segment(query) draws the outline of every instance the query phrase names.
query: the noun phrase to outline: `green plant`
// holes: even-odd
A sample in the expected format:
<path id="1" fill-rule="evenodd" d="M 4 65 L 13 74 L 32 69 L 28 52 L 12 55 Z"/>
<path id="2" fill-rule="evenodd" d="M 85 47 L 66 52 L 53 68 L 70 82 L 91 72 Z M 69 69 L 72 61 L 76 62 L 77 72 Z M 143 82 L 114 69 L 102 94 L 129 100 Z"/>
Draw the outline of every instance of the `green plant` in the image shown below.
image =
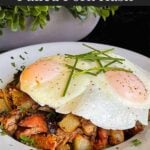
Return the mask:
<path id="1" fill-rule="evenodd" d="M 31 24 L 31 30 L 33 31 L 37 30 L 38 27 L 44 28 L 44 27 L 50 19 L 50 15 L 49 11 L 51 10 L 55 10 L 55 11 L 59 10 L 59 9 L 64 6 L 6 6 L 0 6 L 0 31 L 2 34 L 2 30 L 3 28 L 7 28 L 11 29 L 11 31 L 25 30 L 26 29 L 27 19 L 29 17 L 32 19 Z M 116 6 L 106 6 L 102 7 L 88 6 L 74 6 L 70 7 L 66 7 L 74 17 L 77 17 L 83 20 L 84 18 L 85 20 L 90 12 L 96 16 L 99 16 L 103 18 L 104 20 L 111 15 L 114 15 L 116 10 L 119 8 Z"/>

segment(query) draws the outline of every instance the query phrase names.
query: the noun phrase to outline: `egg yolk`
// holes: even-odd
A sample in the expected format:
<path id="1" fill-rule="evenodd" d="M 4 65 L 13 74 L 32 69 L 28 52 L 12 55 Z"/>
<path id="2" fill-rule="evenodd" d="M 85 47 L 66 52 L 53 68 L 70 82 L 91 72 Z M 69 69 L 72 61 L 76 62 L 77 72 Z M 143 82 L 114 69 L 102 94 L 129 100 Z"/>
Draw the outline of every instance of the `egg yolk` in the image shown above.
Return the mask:
<path id="1" fill-rule="evenodd" d="M 143 83 L 137 76 L 132 73 L 121 71 L 108 71 L 107 73 L 106 71 L 106 76 L 107 80 L 109 83 L 118 94 L 123 97 L 127 99 L 128 100 L 135 102 L 135 101 L 140 102 L 142 102 L 146 100 L 147 92 L 147 91 Z"/>
<path id="2" fill-rule="evenodd" d="M 39 83 L 42 83 L 53 80 L 56 76 L 60 73 L 61 67 L 60 63 L 59 63 L 55 61 L 46 60 L 42 60 L 40 61 L 39 61 L 31 65 L 24 70 L 21 75 L 20 80 L 21 84 L 32 84 L 33 86 Z"/>

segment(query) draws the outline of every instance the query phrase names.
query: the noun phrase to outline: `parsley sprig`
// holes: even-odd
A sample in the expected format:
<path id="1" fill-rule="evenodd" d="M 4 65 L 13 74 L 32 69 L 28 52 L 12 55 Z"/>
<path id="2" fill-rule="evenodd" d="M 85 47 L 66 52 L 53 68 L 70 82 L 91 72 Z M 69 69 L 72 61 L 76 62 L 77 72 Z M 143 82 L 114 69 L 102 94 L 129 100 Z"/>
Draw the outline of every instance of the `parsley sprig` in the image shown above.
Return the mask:
<path id="1" fill-rule="evenodd" d="M 124 68 L 119 67 L 115 67 L 111 66 L 112 64 L 117 63 L 124 64 L 122 63 L 126 60 L 125 59 L 116 57 L 113 57 L 109 55 L 113 50 L 113 48 L 104 50 L 99 50 L 92 47 L 88 45 L 84 44 L 82 45 L 84 46 L 91 49 L 91 51 L 83 54 L 73 55 L 69 54 L 65 54 L 66 58 L 73 59 L 75 59 L 75 62 L 73 66 L 66 64 L 65 64 L 70 70 L 71 68 L 71 72 L 65 87 L 63 94 L 63 96 L 65 96 L 69 87 L 69 85 L 71 81 L 72 77 L 77 76 L 75 75 L 87 74 L 91 75 L 96 76 L 102 72 L 113 71 L 121 71 L 128 72 L 132 73 L 132 71 Z M 97 66 L 87 69 L 83 69 L 85 70 L 75 67 L 77 66 L 77 62 L 81 60 L 84 61 L 96 62 Z M 105 65 L 104 63 L 105 61 Z"/>
<path id="2" fill-rule="evenodd" d="M 139 140 L 137 139 L 136 139 L 135 139 L 131 141 L 134 146 L 138 146 L 139 145 L 143 143 Z"/>
<path id="3" fill-rule="evenodd" d="M 0 134 L 2 135 L 6 135 L 6 133 L 3 125 L 0 125 L 0 131 L 1 129 Z"/>

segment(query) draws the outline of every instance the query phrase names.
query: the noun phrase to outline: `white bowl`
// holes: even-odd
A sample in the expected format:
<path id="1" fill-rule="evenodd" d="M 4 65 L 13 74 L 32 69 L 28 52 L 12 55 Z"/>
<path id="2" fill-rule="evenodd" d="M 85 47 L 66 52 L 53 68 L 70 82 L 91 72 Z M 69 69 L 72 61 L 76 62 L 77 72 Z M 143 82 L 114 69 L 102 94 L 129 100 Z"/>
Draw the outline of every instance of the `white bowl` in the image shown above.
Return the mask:
<path id="1" fill-rule="evenodd" d="M 58 42 L 54 43 L 51 43 L 41 44 L 25 47 L 20 48 L 0 55 L 0 79 L 4 80 L 3 81 L 2 84 L 0 81 L 0 88 L 3 88 L 8 82 L 12 81 L 13 77 L 13 74 L 16 73 L 16 69 L 18 68 L 18 69 L 23 65 L 27 65 L 32 63 L 39 58 L 50 55 L 52 55 L 60 53 L 60 54 L 69 53 L 74 54 L 87 52 L 87 48 L 85 48 L 82 44 L 84 43 L 76 42 Z M 135 136 L 127 141 L 123 142 L 123 143 L 113 147 L 109 148 L 109 150 L 149 150 L 150 148 L 150 125 L 148 125 L 143 132 L 140 133 Z M 98 49 L 104 49 L 115 48 L 115 53 L 116 53 L 127 58 L 134 63 L 138 65 L 144 69 L 150 72 L 150 59 L 137 53 L 121 48 L 116 47 L 107 45 L 90 43 L 85 43 L 92 46 Z M 0 135 L 0 150 L 30 150 L 34 148 L 32 148 L 22 144 L 8 136 L 7 135 L 3 136 Z M 131 141 L 135 139 L 139 139 L 142 143 L 141 144 L 137 146 L 133 146 L 132 142 Z M 16 67 L 12 67 L 11 63 L 15 63 Z M 25 59 L 26 60 L 20 59 L 20 55 L 24 57 Z M 42 46 L 43 47 L 43 51 L 39 51 L 39 50 Z M 14 59 L 10 59 L 13 55 Z"/>

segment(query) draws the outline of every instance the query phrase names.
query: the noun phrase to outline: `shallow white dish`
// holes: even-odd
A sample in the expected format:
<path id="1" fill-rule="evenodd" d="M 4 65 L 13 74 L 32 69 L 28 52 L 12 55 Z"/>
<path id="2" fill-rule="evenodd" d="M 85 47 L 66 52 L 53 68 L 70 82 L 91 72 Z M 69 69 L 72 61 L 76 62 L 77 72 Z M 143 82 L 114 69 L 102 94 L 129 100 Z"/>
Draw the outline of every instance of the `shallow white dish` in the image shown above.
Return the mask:
<path id="1" fill-rule="evenodd" d="M 74 54 L 87 52 L 89 49 L 85 47 L 82 44 L 84 43 L 74 42 L 59 42 L 57 43 L 48 43 L 30 46 L 16 49 L 0 55 L 0 88 L 2 88 L 9 82 L 13 79 L 13 74 L 17 72 L 17 69 L 20 69 L 22 65 L 23 66 L 30 64 L 39 58 L 45 56 L 57 54 L 62 54 L 67 53 Z M 149 126 L 145 128 L 145 130 L 131 139 L 121 144 L 114 147 L 109 148 L 109 150 L 149 150 L 150 144 L 150 124 Z M 116 47 L 107 45 L 90 43 L 86 43 L 98 49 L 104 49 L 115 48 L 115 53 L 125 57 L 141 67 L 146 70 L 150 72 L 150 59 L 137 53 L 131 51 Z M 5 150 L 30 150 L 34 148 L 32 148 L 22 144 L 14 140 L 10 137 L 6 135 L 2 137 L 0 134 L 0 149 Z M 137 146 L 133 146 L 131 141 L 135 139 L 138 139 L 143 143 Z"/>

